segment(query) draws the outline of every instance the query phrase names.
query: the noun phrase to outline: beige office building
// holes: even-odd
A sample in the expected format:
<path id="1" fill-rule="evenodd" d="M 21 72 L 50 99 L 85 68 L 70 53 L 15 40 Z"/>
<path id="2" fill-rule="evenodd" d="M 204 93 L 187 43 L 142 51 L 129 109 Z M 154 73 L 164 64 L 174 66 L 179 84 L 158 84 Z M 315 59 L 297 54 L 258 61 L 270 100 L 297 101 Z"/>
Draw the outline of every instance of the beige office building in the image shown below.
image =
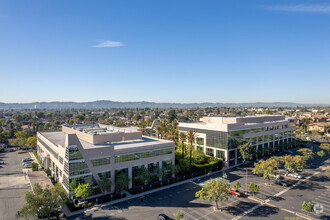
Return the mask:
<path id="1" fill-rule="evenodd" d="M 196 146 L 204 151 L 205 154 L 209 156 L 223 159 L 225 166 L 230 167 L 242 163 L 242 158 L 239 151 L 238 146 L 244 142 L 249 141 L 255 149 L 256 154 L 255 159 L 266 155 L 270 155 L 275 152 L 290 148 L 294 145 L 296 137 L 295 134 L 296 127 L 295 126 L 296 120 L 292 118 L 286 118 L 285 116 L 277 115 L 253 115 L 251 116 L 235 116 L 213 117 L 204 117 L 200 119 L 200 122 L 188 123 L 179 123 L 179 128 L 180 132 L 185 132 L 189 130 L 195 131 L 197 135 Z"/>
<path id="2" fill-rule="evenodd" d="M 167 170 L 167 174 L 168 178 L 173 177 L 170 170 L 171 164 L 175 164 L 174 149 L 174 143 L 170 141 L 142 136 L 142 132 L 133 127 L 120 128 L 101 124 L 92 124 L 88 125 L 62 125 L 62 131 L 56 132 L 37 132 L 37 152 L 45 168 L 49 169 L 55 180 L 62 184 L 66 192 L 70 191 L 70 182 L 75 178 L 82 183 L 89 183 L 94 189 L 93 195 L 101 194 L 98 185 L 101 178 L 108 177 L 112 181 L 111 193 L 116 189 L 116 177 L 122 173 L 126 174 L 131 180 L 129 184 L 129 188 L 141 186 L 142 184 L 138 177 L 139 170 L 144 167 L 154 172 L 157 167 L 162 167 Z"/>

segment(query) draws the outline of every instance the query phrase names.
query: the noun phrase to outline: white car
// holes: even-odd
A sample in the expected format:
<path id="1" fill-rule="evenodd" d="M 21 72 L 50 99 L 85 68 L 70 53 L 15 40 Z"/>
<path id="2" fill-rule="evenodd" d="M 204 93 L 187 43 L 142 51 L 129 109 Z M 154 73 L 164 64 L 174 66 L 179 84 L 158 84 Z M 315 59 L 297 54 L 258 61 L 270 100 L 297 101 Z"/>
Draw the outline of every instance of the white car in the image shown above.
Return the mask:
<path id="1" fill-rule="evenodd" d="M 291 177 L 301 179 L 302 177 L 302 176 L 296 173 L 289 173 L 288 176 Z"/>
<path id="2" fill-rule="evenodd" d="M 280 177 L 281 176 L 277 174 L 275 175 L 271 175 L 272 178 L 279 179 Z"/>
<path id="3" fill-rule="evenodd" d="M 31 164 L 24 164 L 23 167 L 26 168 L 31 168 Z"/>
<path id="4" fill-rule="evenodd" d="M 30 161 L 28 162 L 23 162 L 22 164 L 23 166 L 27 164 L 30 165 L 32 164 Z"/>

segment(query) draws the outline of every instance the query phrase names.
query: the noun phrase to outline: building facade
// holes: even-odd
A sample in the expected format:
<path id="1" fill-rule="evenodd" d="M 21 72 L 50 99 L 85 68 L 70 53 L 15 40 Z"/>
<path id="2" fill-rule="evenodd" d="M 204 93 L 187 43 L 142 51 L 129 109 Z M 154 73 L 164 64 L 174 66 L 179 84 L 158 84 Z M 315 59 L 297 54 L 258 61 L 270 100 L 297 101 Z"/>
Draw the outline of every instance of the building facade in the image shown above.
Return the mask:
<path id="1" fill-rule="evenodd" d="M 206 155 L 222 159 L 223 159 L 225 167 L 231 167 L 242 163 L 242 159 L 238 147 L 248 140 L 254 148 L 256 153 L 255 158 L 258 158 L 288 148 L 295 144 L 296 135 L 295 134 L 296 127 L 295 126 L 296 120 L 285 118 L 285 116 L 269 115 L 258 115 L 256 116 L 238 116 L 216 117 L 203 117 L 200 122 L 188 123 L 179 123 L 179 132 L 185 132 L 192 130 L 196 132 L 196 146 L 204 151 Z"/>
<path id="2" fill-rule="evenodd" d="M 130 188 L 142 185 L 138 177 L 139 171 L 144 167 L 154 173 L 156 167 L 165 168 L 167 177 L 172 177 L 172 173 L 170 169 L 171 165 L 175 163 L 174 150 L 174 142 L 170 141 L 147 137 L 142 136 L 142 132 L 133 127 L 120 128 L 101 124 L 92 124 L 90 125 L 63 125 L 61 132 L 37 132 L 37 153 L 45 168 L 49 170 L 56 181 L 62 184 L 64 188 L 68 193 L 73 194 L 72 189 L 70 192 L 70 184 L 74 178 L 80 183 L 88 183 L 94 188 L 93 195 L 97 195 L 101 193 L 98 184 L 104 177 L 110 178 L 112 183 L 111 192 L 115 191 L 117 187 L 117 176 L 122 173 L 128 176 L 131 180 L 128 187 Z"/>

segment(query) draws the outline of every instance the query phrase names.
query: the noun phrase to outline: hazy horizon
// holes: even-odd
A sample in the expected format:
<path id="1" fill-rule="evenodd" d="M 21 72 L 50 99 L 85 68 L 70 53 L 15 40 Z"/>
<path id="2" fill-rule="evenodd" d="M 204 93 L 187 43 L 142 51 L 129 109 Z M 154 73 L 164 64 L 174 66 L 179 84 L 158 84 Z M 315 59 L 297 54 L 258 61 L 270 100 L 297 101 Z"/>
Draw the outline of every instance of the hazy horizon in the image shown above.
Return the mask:
<path id="1" fill-rule="evenodd" d="M 144 100 L 152 102 L 189 103 L 217 102 L 224 103 L 283 102 L 315 104 L 330 104 L 330 31 L 329 27 L 330 11 L 330 3 L 323 0 L 268 0 L 205 1 L 199 0 L 172 0 L 162 1 L 144 0 L 140 1 L 130 0 L 123 1 L 101 0 L 96 2 L 87 0 L 73 1 L 60 0 L 56 1 L 42 1 L 5 0 L 0 2 L 0 23 L 2 32 L 0 36 L 0 70 L 2 82 L 0 89 L 0 102 L 13 103 L 25 103 L 57 100 L 83 102 L 99 100 L 136 101 Z"/>

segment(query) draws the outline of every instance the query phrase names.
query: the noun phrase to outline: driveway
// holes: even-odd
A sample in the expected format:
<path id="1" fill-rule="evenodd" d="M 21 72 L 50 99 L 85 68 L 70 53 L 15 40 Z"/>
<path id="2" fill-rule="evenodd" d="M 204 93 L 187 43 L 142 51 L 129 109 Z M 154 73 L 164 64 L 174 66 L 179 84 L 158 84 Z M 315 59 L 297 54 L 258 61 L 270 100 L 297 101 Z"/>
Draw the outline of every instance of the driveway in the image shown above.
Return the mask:
<path id="1" fill-rule="evenodd" d="M 4 153 L 0 153 L 0 163 L 1 161 L 0 170 L 0 220 L 15 219 L 16 214 L 21 208 L 25 203 L 24 196 L 27 191 L 31 189 L 26 175 L 22 169 L 22 159 L 31 156 L 27 153 L 19 154 L 16 152 L 6 152 Z"/>

